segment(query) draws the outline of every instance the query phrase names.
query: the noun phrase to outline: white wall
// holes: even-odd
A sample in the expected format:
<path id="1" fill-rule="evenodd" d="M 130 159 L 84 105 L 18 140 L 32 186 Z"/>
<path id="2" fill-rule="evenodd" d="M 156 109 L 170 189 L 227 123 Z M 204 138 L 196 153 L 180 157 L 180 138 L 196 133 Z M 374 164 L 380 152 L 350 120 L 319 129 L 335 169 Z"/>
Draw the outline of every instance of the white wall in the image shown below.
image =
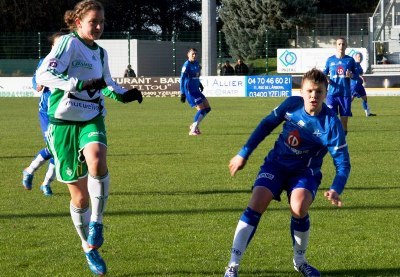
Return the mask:
<path id="1" fill-rule="evenodd" d="M 130 62 L 129 63 L 128 47 L 128 40 L 98 40 L 97 43 L 107 51 L 109 58 L 109 65 L 112 77 L 122 77 L 127 66 L 130 63 L 138 76 L 174 76 L 173 59 L 173 45 L 171 41 L 152 41 L 131 39 L 130 42 Z M 187 58 L 186 53 L 189 48 L 194 47 L 198 49 L 199 56 L 197 60 L 201 61 L 201 43 L 185 42 L 175 42 L 176 56 L 175 76 L 179 76 L 183 63 Z"/>

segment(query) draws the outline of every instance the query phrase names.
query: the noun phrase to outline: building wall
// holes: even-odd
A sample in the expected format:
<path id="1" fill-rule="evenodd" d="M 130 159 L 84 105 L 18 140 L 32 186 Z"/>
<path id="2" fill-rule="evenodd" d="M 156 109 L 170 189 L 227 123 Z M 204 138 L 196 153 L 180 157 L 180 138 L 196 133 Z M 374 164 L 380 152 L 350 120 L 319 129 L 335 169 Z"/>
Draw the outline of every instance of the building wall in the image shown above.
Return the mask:
<path id="1" fill-rule="evenodd" d="M 200 43 L 186 42 L 175 42 L 176 55 L 175 72 L 174 71 L 173 42 L 169 41 L 160 41 L 140 40 L 132 39 L 128 44 L 128 40 L 102 40 L 96 41 L 99 45 L 106 49 L 109 57 L 109 65 L 112 77 L 122 77 L 129 62 L 135 71 L 137 76 L 179 76 L 182 65 L 187 58 L 186 53 L 189 48 L 194 47 L 198 49 L 199 53 L 198 61 L 201 61 L 201 47 Z"/>

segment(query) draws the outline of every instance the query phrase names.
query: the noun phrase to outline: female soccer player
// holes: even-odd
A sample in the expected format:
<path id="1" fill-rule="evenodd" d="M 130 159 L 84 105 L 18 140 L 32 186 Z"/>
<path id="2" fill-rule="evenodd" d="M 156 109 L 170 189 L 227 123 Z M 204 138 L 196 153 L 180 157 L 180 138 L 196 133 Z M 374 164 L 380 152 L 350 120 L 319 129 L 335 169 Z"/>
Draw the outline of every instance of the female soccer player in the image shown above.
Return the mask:
<path id="1" fill-rule="evenodd" d="M 355 60 L 351 57 L 345 54 L 347 43 L 345 38 L 338 38 L 336 41 L 336 54 L 327 59 L 323 72 L 327 75 L 329 75 L 329 84 L 326 102 L 329 108 L 336 112 L 340 117 L 341 122 L 345 132 L 347 135 L 348 127 L 348 118 L 352 116 L 351 108 L 352 96 L 351 97 L 350 79 L 358 79 L 358 74 L 356 70 Z"/>
<path id="2" fill-rule="evenodd" d="M 194 122 L 190 125 L 189 130 L 190 128 L 189 135 L 196 136 L 201 134 L 199 127 L 200 123 L 204 118 L 211 110 L 211 108 L 208 101 L 202 92 L 203 90 L 203 86 L 199 80 L 201 68 L 197 60 L 197 49 L 191 47 L 187 53 L 188 59 L 183 65 L 180 78 L 180 83 L 181 101 L 183 104 L 187 100 L 191 107 L 196 107 L 197 111 L 194 117 Z"/>
<path id="3" fill-rule="evenodd" d="M 111 78 L 109 69 L 107 52 L 96 44 L 95 40 L 99 39 L 104 29 L 104 9 L 101 3 L 94 0 L 84 0 L 76 4 L 73 10 L 66 11 L 63 19 L 72 32 L 60 38 L 57 44 L 46 57 L 37 71 L 37 82 L 51 88 L 48 113 L 50 121 L 47 137 L 47 142 L 55 161 L 57 180 L 67 184 L 71 195 L 70 210 L 73 223 L 81 240 L 88 264 L 93 273 L 103 276 L 107 271 L 105 263 L 97 249 L 103 245 L 103 215 L 108 197 L 110 178 L 106 161 L 107 141 L 104 119 L 106 112 L 104 105 L 104 95 L 124 103 L 136 100 L 141 104 L 142 98 L 141 92 L 136 89 L 128 90 L 117 85 Z"/>
<path id="4" fill-rule="evenodd" d="M 47 147 L 40 150 L 37 154 L 28 167 L 23 170 L 23 179 L 22 183 L 25 189 L 31 190 L 34 176 L 34 172 L 37 170 L 49 160 L 48 168 L 43 182 L 40 188 L 45 196 L 52 196 L 51 182 L 55 179 L 55 173 L 54 160 L 48 148 Z M 48 108 L 48 99 L 51 93 L 49 88 L 36 83 L 36 72 L 32 79 L 32 83 L 33 87 L 36 91 L 41 92 L 39 103 L 39 120 L 42 133 L 44 139 L 46 142 L 46 135 L 49 123 L 49 119 L 47 114 Z M 57 32 L 49 37 L 52 47 L 54 46 L 60 36 L 61 36 L 65 33 Z M 44 59 L 39 59 L 38 68 L 42 63 Z"/>
<path id="5" fill-rule="evenodd" d="M 366 91 L 363 85 L 364 81 L 363 74 L 364 72 L 361 66 L 362 56 L 361 52 L 357 52 L 354 56 L 354 57 L 356 64 L 356 70 L 358 74 L 358 78 L 355 80 L 352 79 L 351 82 L 352 102 L 353 101 L 355 97 L 363 99 L 362 100 L 362 106 L 365 112 L 366 116 L 367 117 L 372 116 L 376 116 L 376 114 L 372 113 L 371 112 L 369 107 L 367 98 Z"/>
<path id="6" fill-rule="evenodd" d="M 303 76 L 301 87 L 301 97 L 297 96 L 289 97 L 262 120 L 238 154 L 232 158 L 229 164 L 230 173 L 233 177 L 238 170 L 243 169 L 249 157 L 263 139 L 284 121 L 283 128 L 272 150 L 268 153 L 255 181 L 253 186 L 251 199 L 240 219 L 235 232 L 231 252 L 231 257 L 224 277 L 237 277 L 240 261 L 257 228 L 260 219 L 272 200 L 280 201 L 280 194 L 285 190 L 290 204 L 291 218 L 290 231 L 293 244 L 293 256 L 294 269 L 304 276 L 320 276 L 319 271 L 308 263 L 305 256 L 310 234 L 310 221 L 308 211 L 315 197 L 322 178 L 321 169 L 324 155 L 329 151 L 336 167 L 336 175 L 329 190 L 324 193 L 325 197 L 333 204 L 340 207 L 343 203 L 339 197 L 343 190 L 350 172 L 350 163 L 348 149 L 342 125 L 336 114 L 323 103 L 327 92 L 327 79 L 323 72 L 313 68 Z"/>

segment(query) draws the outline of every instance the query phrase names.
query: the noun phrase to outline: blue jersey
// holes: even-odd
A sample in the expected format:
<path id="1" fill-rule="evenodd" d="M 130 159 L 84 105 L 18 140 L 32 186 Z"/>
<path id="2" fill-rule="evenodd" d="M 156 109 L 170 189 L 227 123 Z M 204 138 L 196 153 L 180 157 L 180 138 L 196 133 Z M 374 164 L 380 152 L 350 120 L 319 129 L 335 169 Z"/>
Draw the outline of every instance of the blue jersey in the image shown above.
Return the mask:
<path id="1" fill-rule="evenodd" d="M 323 71 L 326 75 L 329 75 L 328 95 L 350 97 L 351 95 L 350 82 L 350 78 L 346 78 L 346 71 L 348 70 L 352 72 L 353 76 L 352 78 L 354 79 L 358 78 L 357 70 L 356 69 L 355 60 L 351 57 L 347 55 L 343 56 L 342 58 L 338 58 L 334 55 L 327 59 L 325 67 Z"/>
<path id="2" fill-rule="evenodd" d="M 363 78 L 362 80 L 361 76 L 364 73 L 360 63 L 357 63 L 356 61 L 356 66 L 357 78 L 355 79 L 351 79 L 351 87 L 353 92 L 354 87 L 356 87 L 358 85 L 362 85 L 363 83 Z"/>
<path id="3" fill-rule="evenodd" d="M 304 109 L 304 100 L 298 96 L 294 96 L 288 98 L 261 121 L 239 153 L 239 155 L 247 160 L 255 148 L 277 127 L 284 122 L 282 131 L 275 143 L 274 147 L 268 154 L 265 159 L 277 163 L 291 172 L 300 172 L 311 169 L 314 173 L 318 173 L 321 169 L 324 157 L 328 151 L 332 157 L 336 168 L 336 175 L 333 181 L 331 188 L 340 194 L 343 190 L 348 178 L 350 171 L 350 160 L 344 132 L 340 121 L 335 113 L 324 104 L 321 112 L 317 116 L 312 116 L 306 113 Z"/>
<path id="4" fill-rule="evenodd" d="M 50 96 L 51 93 L 49 88 L 45 86 L 40 97 L 39 102 L 39 112 L 42 113 L 46 113 L 47 115 L 48 107 L 48 100 Z M 36 72 L 33 76 L 32 81 L 33 88 L 36 90 L 37 85 L 36 78 Z M 40 59 L 38 63 L 37 69 L 38 68 L 39 68 L 42 63 L 44 59 Z"/>
<path id="5" fill-rule="evenodd" d="M 183 65 L 180 78 L 180 90 L 182 94 L 189 94 L 195 97 L 196 97 L 196 95 L 200 93 L 200 78 L 199 80 L 201 70 L 199 62 L 196 60 L 192 62 L 191 63 L 188 59 Z"/>

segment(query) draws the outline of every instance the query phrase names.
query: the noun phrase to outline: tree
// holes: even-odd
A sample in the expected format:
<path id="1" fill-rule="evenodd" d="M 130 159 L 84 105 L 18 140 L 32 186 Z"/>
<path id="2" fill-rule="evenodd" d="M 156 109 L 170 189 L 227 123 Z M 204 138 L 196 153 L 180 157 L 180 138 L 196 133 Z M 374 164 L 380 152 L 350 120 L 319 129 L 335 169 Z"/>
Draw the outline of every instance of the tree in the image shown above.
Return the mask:
<path id="1" fill-rule="evenodd" d="M 308 26 L 313 23 L 313 16 L 317 11 L 316 6 L 317 0 L 283 0 L 279 1 L 273 0 L 222 0 L 222 6 L 220 12 L 220 17 L 224 24 L 222 28 L 226 41 L 230 48 L 231 55 L 237 58 L 254 58 L 260 55 L 260 49 L 265 49 L 266 29 L 272 34 L 277 31 L 290 29 L 296 26 Z"/>
<path id="2" fill-rule="evenodd" d="M 0 0 L 0 32 L 28 32 L 37 31 L 58 31 L 63 25 L 63 18 L 64 12 L 68 7 L 69 1 L 44 0 L 35 2 L 28 0 L 10 1 Z"/>
<path id="3" fill-rule="evenodd" d="M 201 30 L 200 25 L 201 0 L 99 0 L 105 8 L 106 26 L 106 32 L 121 32 L 125 31 L 138 32 L 158 33 L 162 36 L 171 36 L 172 32 Z M 70 0 L 62 1 L 50 0 L 32 1 L 28 0 L 10 1 L 0 0 L 0 32 L 53 32 L 65 27 L 63 17 L 66 10 L 73 9 L 75 4 L 80 0 Z"/>

